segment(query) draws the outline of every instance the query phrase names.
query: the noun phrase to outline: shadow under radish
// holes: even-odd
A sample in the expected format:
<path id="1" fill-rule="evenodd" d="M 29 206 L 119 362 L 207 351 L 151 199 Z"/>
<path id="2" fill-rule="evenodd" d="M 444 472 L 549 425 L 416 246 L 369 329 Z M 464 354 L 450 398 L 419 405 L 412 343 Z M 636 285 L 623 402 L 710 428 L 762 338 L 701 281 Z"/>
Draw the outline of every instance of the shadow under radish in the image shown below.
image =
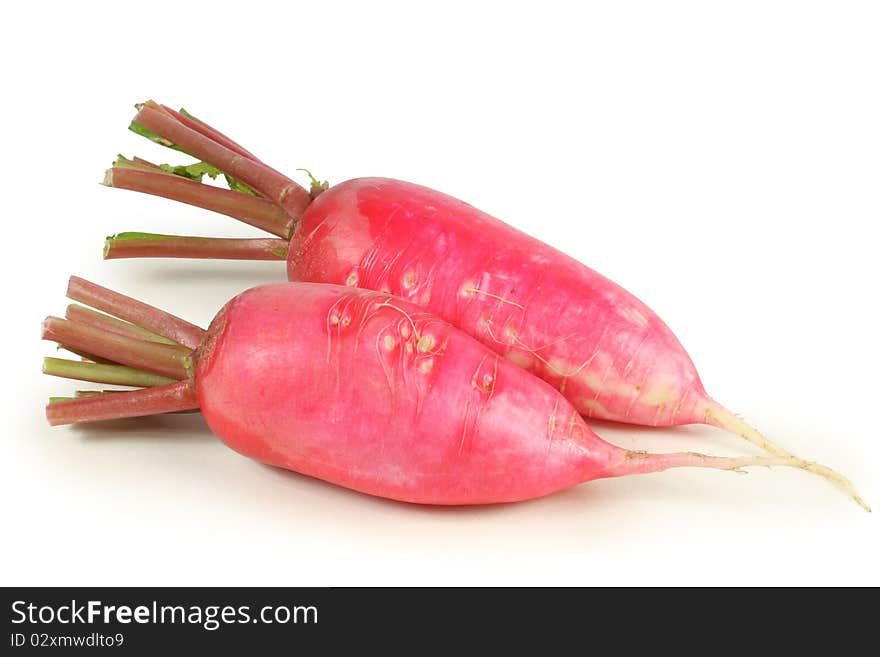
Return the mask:
<path id="1" fill-rule="evenodd" d="M 162 260 L 162 266 L 150 268 L 150 276 L 158 283 L 165 284 L 203 285 L 207 283 L 221 283 L 236 289 L 244 289 L 268 283 L 287 281 L 285 263 L 271 262 L 237 261 L 223 261 L 221 266 L 215 261 Z"/>
<path id="2" fill-rule="evenodd" d="M 66 429 L 80 438 L 87 441 L 140 442 L 150 442 L 155 441 L 179 443 L 186 443 L 210 441 L 219 442 L 209 428 L 201 414 L 196 412 L 170 414 L 99 421 L 86 424 L 72 424 Z"/>

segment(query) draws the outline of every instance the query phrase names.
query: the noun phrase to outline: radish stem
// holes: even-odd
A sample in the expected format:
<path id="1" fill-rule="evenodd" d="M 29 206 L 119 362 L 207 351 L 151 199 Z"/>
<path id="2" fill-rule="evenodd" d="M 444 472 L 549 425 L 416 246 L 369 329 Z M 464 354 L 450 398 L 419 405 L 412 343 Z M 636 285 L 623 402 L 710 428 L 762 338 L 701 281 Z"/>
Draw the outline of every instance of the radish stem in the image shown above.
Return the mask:
<path id="1" fill-rule="evenodd" d="M 80 278 L 72 276 L 69 281 L 67 297 L 130 322 L 193 349 L 199 346 L 205 333 L 203 329 L 171 314 Z"/>
<path id="2" fill-rule="evenodd" d="M 118 390 L 85 390 L 81 389 L 75 391 L 73 397 L 50 397 L 49 404 L 54 403 L 76 399 L 121 393 L 126 391 Z M 201 412 L 199 408 L 192 408 L 183 410 L 169 411 L 170 414 L 188 414 Z"/>
<path id="3" fill-rule="evenodd" d="M 122 392 L 84 397 L 50 403 L 46 408 L 46 417 L 50 424 L 54 426 L 73 423 L 143 416 L 195 409 L 199 406 L 194 384 L 192 380 L 185 380 L 162 386 Z"/>
<path id="4" fill-rule="evenodd" d="M 80 356 L 83 360 L 88 362 L 108 364 L 116 364 L 115 361 L 98 356 L 79 349 L 74 348 L 68 345 L 58 344 L 57 346 L 57 350 L 65 350 L 73 354 Z"/>
<path id="5" fill-rule="evenodd" d="M 286 240 L 269 238 L 255 239 L 213 238 L 163 235 L 146 233 L 128 232 L 108 237 L 105 242 L 104 259 L 156 257 L 249 260 L 286 260 L 289 244 Z"/>
<path id="6" fill-rule="evenodd" d="M 210 138 L 231 150 L 250 159 L 257 160 L 257 158 L 251 153 L 225 135 L 194 116 L 182 108 L 178 112 L 166 106 L 160 106 L 175 117 L 179 121 L 188 127 L 193 129 Z"/>
<path id="7" fill-rule="evenodd" d="M 43 321 L 42 339 L 51 340 L 107 358 L 128 366 L 149 371 L 178 380 L 187 378 L 191 375 L 192 367 L 191 351 L 184 347 L 156 343 L 120 335 L 56 317 L 48 317 Z"/>
<path id="8" fill-rule="evenodd" d="M 152 387 L 172 383 L 176 380 L 142 370 L 122 365 L 91 363 L 48 357 L 43 362 L 43 373 L 54 376 L 93 382 L 138 387 Z"/>
<path id="9" fill-rule="evenodd" d="M 177 343 L 169 339 L 119 319 L 77 304 L 69 304 L 66 311 L 66 318 L 72 321 L 126 336 L 159 343 L 176 345 Z"/>
<path id="10" fill-rule="evenodd" d="M 289 239 L 295 222 L 285 211 L 269 200 L 203 183 L 166 172 L 157 167 L 151 169 L 140 161 L 131 161 L 125 166 L 118 166 L 118 160 L 117 165 L 107 171 L 103 183 L 107 186 L 141 192 L 178 201 L 229 216 L 278 236 Z"/>

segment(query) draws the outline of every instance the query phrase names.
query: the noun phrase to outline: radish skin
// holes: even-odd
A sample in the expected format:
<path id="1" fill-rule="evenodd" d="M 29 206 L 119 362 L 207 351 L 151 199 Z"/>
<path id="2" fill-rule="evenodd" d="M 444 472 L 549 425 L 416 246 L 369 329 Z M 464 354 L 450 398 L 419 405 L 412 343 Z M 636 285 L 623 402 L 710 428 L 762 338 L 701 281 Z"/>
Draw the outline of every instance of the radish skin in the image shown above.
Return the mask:
<path id="1" fill-rule="evenodd" d="M 609 280 L 562 253 L 460 201 L 430 189 L 395 180 L 366 177 L 337 185 L 318 197 L 306 211 L 291 240 L 288 264 L 288 279 L 350 285 L 384 291 L 406 299 L 444 317 L 514 363 L 540 377 L 561 391 L 587 417 L 655 426 L 667 426 L 705 421 L 710 403 L 690 358 L 667 326 L 643 303 Z"/>
<path id="2" fill-rule="evenodd" d="M 555 388 L 518 367 L 447 322 L 406 301 L 383 293 L 322 284 L 286 283 L 253 288 L 235 297 L 219 312 L 192 355 L 195 371 L 177 382 L 144 390 L 55 400 L 46 409 L 51 424 L 130 417 L 200 408 L 210 428 L 230 447 L 251 458 L 373 495 L 414 503 L 452 505 L 510 502 L 538 497 L 591 480 L 690 466 L 734 470 L 750 466 L 783 466 L 807 469 L 808 463 L 793 457 L 716 457 L 694 453 L 651 454 L 623 449 L 604 441 L 589 428 L 579 412 Z"/>

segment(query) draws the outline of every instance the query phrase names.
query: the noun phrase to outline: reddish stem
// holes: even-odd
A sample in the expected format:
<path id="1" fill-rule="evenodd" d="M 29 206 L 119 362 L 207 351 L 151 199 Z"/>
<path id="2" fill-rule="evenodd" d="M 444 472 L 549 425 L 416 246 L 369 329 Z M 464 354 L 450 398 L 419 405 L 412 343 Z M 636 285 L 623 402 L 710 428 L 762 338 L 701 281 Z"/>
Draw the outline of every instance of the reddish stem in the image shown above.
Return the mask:
<path id="1" fill-rule="evenodd" d="M 178 344 L 171 340 L 114 317 L 93 310 L 77 304 L 69 304 L 65 316 L 68 320 L 121 335 L 139 339 L 167 344 Z"/>
<path id="2" fill-rule="evenodd" d="M 46 408 L 46 416 L 51 426 L 56 425 L 143 416 L 195 409 L 199 407 L 194 382 L 190 379 L 166 385 L 139 390 L 84 397 L 51 403 Z"/>
<path id="3" fill-rule="evenodd" d="M 76 390 L 73 397 L 50 397 L 50 404 L 69 400 L 104 395 L 117 394 L 125 391 L 117 390 Z M 169 411 L 169 413 L 178 414 L 190 414 L 199 412 L 200 408 L 193 408 L 189 409 L 176 411 Z"/>
<path id="4" fill-rule="evenodd" d="M 289 244 L 287 240 L 266 238 L 262 239 L 207 238 L 203 237 L 175 236 L 140 233 L 123 233 L 107 238 L 104 250 L 104 259 L 157 257 L 247 260 L 286 260 Z"/>
<path id="5" fill-rule="evenodd" d="M 292 232 L 294 221 L 288 214 L 272 201 L 240 192 L 221 188 L 164 172 L 160 169 L 149 170 L 144 164 L 143 169 L 126 167 L 113 167 L 106 172 L 104 184 L 111 187 L 130 190 L 163 197 L 226 215 L 281 237 L 289 238 Z"/>
<path id="6" fill-rule="evenodd" d="M 115 364 L 115 361 L 100 357 L 96 355 L 88 353 L 82 350 L 76 349 L 68 345 L 63 345 L 59 344 L 57 349 L 63 349 L 73 354 L 80 356 L 83 360 L 83 362 L 88 362 L 104 364 Z"/>
<path id="7" fill-rule="evenodd" d="M 72 275 L 69 282 L 67 297 L 147 329 L 191 349 L 195 349 L 201 344 L 205 331 L 197 326 L 159 309 Z"/>
<path id="8" fill-rule="evenodd" d="M 282 207 L 292 219 L 298 220 L 311 200 L 308 191 L 279 172 L 257 160 L 230 149 L 212 138 L 184 124 L 170 112 L 153 101 L 148 101 L 142 105 L 135 119 L 136 123 L 170 141 L 195 157 L 207 162 L 241 181 L 264 196 L 268 197 Z"/>
<path id="9" fill-rule="evenodd" d="M 189 378 L 192 369 L 191 351 L 184 347 L 151 342 L 124 336 L 56 317 L 47 317 L 43 323 L 42 337 L 101 357 L 111 359 L 119 363 L 179 380 Z"/>
<path id="10" fill-rule="evenodd" d="M 243 156 L 258 162 L 258 158 L 225 135 L 203 121 L 183 111 L 177 111 L 165 105 L 160 105 L 163 109 L 172 115 L 179 121 L 188 127 L 197 131 L 229 149 Z"/>

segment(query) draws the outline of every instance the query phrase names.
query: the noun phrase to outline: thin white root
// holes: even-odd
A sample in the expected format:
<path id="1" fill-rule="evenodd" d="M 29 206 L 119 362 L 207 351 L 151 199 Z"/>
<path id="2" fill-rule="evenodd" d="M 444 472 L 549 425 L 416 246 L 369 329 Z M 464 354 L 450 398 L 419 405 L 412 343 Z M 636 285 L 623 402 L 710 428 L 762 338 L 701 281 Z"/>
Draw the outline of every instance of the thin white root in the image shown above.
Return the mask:
<path id="1" fill-rule="evenodd" d="M 822 477 L 829 481 L 849 496 L 860 506 L 867 511 L 871 513 L 871 508 L 858 494 L 854 486 L 844 476 L 828 467 L 817 463 L 800 459 L 781 447 L 769 440 L 753 427 L 713 400 L 709 400 L 709 404 L 705 413 L 705 422 L 736 434 L 769 453 L 780 457 L 796 459 L 802 464 L 795 466 Z"/>
<path id="2" fill-rule="evenodd" d="M 854 491 L 848 481 L 836 473 L 823 466 L 792 456 L 782 456 L 722 457 L 693 452 L 663 453 L 653 453 L 637 451 L 626 451 L 623 459 L 611 472 L 612 476 L 652 473 L 679 467 L 700 467 L 726 470 L 744 474 L 745 467 L 770 467 L 779 466 L 796 468 L 819 474 L 839 485 L 863 508 L 870 513 L 870 508 Z"/>

